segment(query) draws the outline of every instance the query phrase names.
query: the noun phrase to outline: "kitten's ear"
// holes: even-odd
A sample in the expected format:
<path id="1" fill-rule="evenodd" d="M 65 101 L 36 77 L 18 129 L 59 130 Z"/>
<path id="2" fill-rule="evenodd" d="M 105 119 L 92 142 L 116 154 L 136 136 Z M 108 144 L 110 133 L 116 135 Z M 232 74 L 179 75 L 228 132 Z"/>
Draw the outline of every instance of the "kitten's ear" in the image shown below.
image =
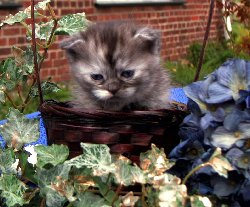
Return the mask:
<path id="1" fill-rule="evenodd" d="M 160 52 L 161 47 L 160 42 L 160 32 L 146 27 L 139 29 L 134 36 L 134 38 L 139 39 L 145 43 L 147 44 L 148 49 L 149 49 L 155 54 L 159 54 Z"/>
<path id="2" fill-rule="evenodd" d="M 60 46 L 61 48 L 66 50 L 68 54 L 74 57 L 75 56 L 76 56 L 79 51 L 79 49 L 81 49 L 84 44 L 84 40 L 78 36 L 72 36 L 64 40 L 60 43 Z"/>

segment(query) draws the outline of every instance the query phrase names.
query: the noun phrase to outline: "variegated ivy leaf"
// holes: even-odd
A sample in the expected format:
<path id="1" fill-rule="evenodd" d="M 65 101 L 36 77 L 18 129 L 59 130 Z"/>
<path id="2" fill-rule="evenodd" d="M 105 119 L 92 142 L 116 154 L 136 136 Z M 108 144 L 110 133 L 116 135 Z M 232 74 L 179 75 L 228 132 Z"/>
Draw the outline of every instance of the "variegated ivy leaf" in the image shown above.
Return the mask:
<path id="1" fill-rule="evenodd" d="M 159 206 L 185 206 L 186 201 L 187 197 L 187 189 L 185 185 L 166 185 L 160 189 L 159 198 L 158 196 L 159 202 Z"/>
<path id="2" fill-rule="evenodd" d="M 35 9 L 38 9 L 45 10 L 47 6 L 47 4 L 51 2 L 51 0 L 45 0 L 41 1 L 35 5 Z"/>
<path id="3" fill-rule="evenodd" d="M 48 42 L 50 36 L 54 26 L 54 22 L 52 19 L 51 21 L 45 22 L 40 22 L 39 24 L 35 24 L 35 35 L 37 39 L 43 40 L 47 42 Z M 28 40 L 31 40 L 32 38 L 30 33 L 28 31 L 26 35 Z M 29 25 L 31 31 L 31 24 L 30 26 Z"/>
<path id="4" fill-rule="evenodd" d="M 44 95 L 46 95 L 54 92 L 58 92 L 60 89 L 56 84 L 48 81 L 45 81 L 41 83 L 41 88 Z M 37 86 L 34 86 L 31 90 L 29 95 L 33 98 L 39 96 L 38 90 Z"/>
<path id="5" fill-rule="evenodd" d="M 28 47 L 24 50 L 21 50 L 23 49 L 17 47 L 13 47 L 12 50 L 12 54 L 14 58 L 16 66 L 20 68 L 20 73 L 21 71 L 23 76 L 24 75 L 32 74 L 34 70 L 34 65 L 33 52 L 31 48 L 32 47 Z M 37 53 L 38 61 L 40 61 L 41 57 L 39 54 L 40 53 Z"/>
<path id="6" fill-rule="evenodd" d="M 46 198 L 46 205 L 50 207 L 61 207 L 65 203 L 67 199 L 65 198 L 69 198 L 73 199 L 73 190 L 70 182 L 68 182 L 69 174 L 71 167 L 67 165 L 63 164 L 55 166 L 49 169 L 42 169 L 38 168 L 37 171 L 38 186 L 39 186 L 41 195 Z"/>
<path id="7" fill-rule="evenodd" d="M 56 34 L 72 35 L 73 34 L 83 30 L 86 29 L 87 26 L 89 22 L 86 20 L 85 13 L 78 13 L 76 14 L 70 14 L 62 17 L 58 22 L 59 27 L 56 30 Z"/>
<path id="8" fill-rule="evenodd" d="M 91 192 L 85 192 L 78 197 L 79 202 L 78 200 L 74 206 L 77 207 L 81 207 L 85 206 L 92 207 L 110 207 L 112 206 L 107 204 L 109 203 L 103 198 L 102 197 Z"/>
<path id="9" fill-rule="evenodd" d="M 69 150 L 67 146 L 63 145 L 56 145 L 54 144 L 50 146 L 45 146 L 41 145 L 35 146 L 35 151 L 37 154 L 37 167 L 42 168 L 47 164 L 51 164 L 51 165 L 55 166 L 62 163 L 67 159 L 69 154 Z"/>
<path id="10" fill-rule="evenodd" d="M 116 169 L 115 170 L 114 174 L 115 178 L 115 182 L 122 185 L 127 186 L 131 185 L 135 183 L 146 183 L 146 179 L 144 174 L 142 170 L 137 166 L 132 166 L 129 161 L 128 163 L 126 160 L 120 159 L 119 160 L 115 162 Z"/>
<path id="11" fill-rule="evenodd" d="M 81 143 L 81 147 L 82 147 L 84 151 L 83 154 L 68 161 L 65 162 L 70 166 L 74 166 L 78 168 L 86 167 L 93 170 L 93 174 L 96 175 L 104 175 L 115 171 L 115 165 L 112 161 L 109 147 L 106 145 L 95 144 Z"/>
<path id="12" fill-rule="evenodd" d="M 229 171 L 233 170 L 233 168 L 229 161 L 222 155 L 222 152 L 220 148 L 216 148 L 215 152 L 212 155 L 208 162 L 209 162 L 215 171 L 220 175 L 226 178 L 228 177 L 228 171 Z"/>
<path id="13" fill-rule="evenodd" d="M 7 122 L 3 125 L 2 125 L 0 129 L 0 133 L 5 140 L 7 144 L 7 146 L 19 150 L 23 147 L 24 144 L 36 141 L 39 137 L 39 121 L 35 119 L 29 119 L 25 118 L 23 114 L 22 114 L 16 109 L 10 108 L 9 114 L 8 114 L 7 118 Z"/>
<path id="14" fill-rule="evenodd" d="M 212 203 L 209 199 L 208 197 L 204 197 L 197 195 L 193 196 L 191 196 L 190 199 L 191 207 L 212 207 Z"/>
<path id="15" fill-rule="evenodd" d="M 7 16 L 5 20 L 4 20 L 0 23 L 0 27 L 1 27 L 6 24 L 10 25 L 14 25 L 13 24 L 22 22 L 28 18 L 30 18 L 31 12 L 31 8 L 29 7 L 27 8 L 23 11 L 19 11 L 18 13 L 14 15 L 10 14 L 11 15 Z M 35 5 L 35 10 L 45 10 L 46 8 L 47 3 L 51 2 L 51 0 L 43 0 L 45 1 L 40 1 L 39 3 Z"/>
<path id="16" fill-rule="evenodd" d="M 170 163 L 166 157 L 166 156 L 163 149 L 161 149 L 157 148 L 153 143 L 151 146 L 152 149 L 144 153 L 141 153 L 140 158 L 140 167 L 147 172 L 150 173 L 151 176 L 158 175 L 162 174 L 164 172 L 171 167 L 172 167 L 173 164 Z"/>
<path id="17" fill-rule="evenodd" d="M 14 153 L 13 149 L 8 148 L 8 149 L 1 150 L 0 148 L 0 172 L 3 173 L 16 173 L 15 162 L 16 162 Z"/>
<path id="18" fill-rule="evenodd" d="M 0 186 L 1 198 L 4 198 L 6 205 L 6 206 L 10 207 L 15 206 L 22 206 L 26 203 L 24 199 L 24 195 L 26 188 L 25 184 L 18 179 L 15 175 L 11 175 L 3 174 L 0 178 Z"/>
<path id="19" fill-rule="evenodd" d="M 22 22 L 26 19 L 28 18 L 30 13 L 26 12 L 29 10 L 23 10 L 25 11 L 20 11 L 16 14 L 15 15 L 9 14 L 11 15 L 7 16 L 5 20 L 0 23 L 0 27 L 2 27 L 4 24 L 13 25 L 13 24 Z"/>

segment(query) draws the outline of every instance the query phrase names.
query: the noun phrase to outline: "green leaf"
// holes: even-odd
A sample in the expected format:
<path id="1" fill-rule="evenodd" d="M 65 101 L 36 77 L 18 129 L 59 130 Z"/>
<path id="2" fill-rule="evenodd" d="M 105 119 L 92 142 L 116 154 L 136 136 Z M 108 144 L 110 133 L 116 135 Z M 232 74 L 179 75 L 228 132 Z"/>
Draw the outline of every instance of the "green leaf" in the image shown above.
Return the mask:
<path id="1" fill-rule="evenodd" d="M 5 20 L 0 23 L 0 27 L 2 27 L 4 24 L 13 25 L 13 24 L 22 22 L 29 17 L 30 14 L 27 9 L 23 11 L 20 11 L 16 14 L 15 15 L 9 14 L 11 15 L 7 16 Z"/>
<path id="2" fill-rule="evenodd" d="M 93 177 L 93 179 L 97 186 L 101 194 L 109 204 L 112 204 L 114 197 L 115 199 L 116 193 L 112 190 L 111 190 L 109 186 L 108 187 L 107 183 L 102 181 L 101 177 Z M 113 206 L 116 207 L 120 207 L 121 199 L 119 198 L 114 202 Z"/>
<path id="3" fill-rule="evenodd" d="M 38 186 L 40 187 L 40 192 L 41 196 L 45 197 L 47 206 L 56 207 L 61 207 L 66 201 L 66 197 L 72 199 L 73 201 L 73 188 L 71 187 L 69 182 L 67 182 L 69 176 L 69 172 L 71 168 L 70 166 L 63 164 L 62 165 L 58 165 L 54 167 L 47 170 L 48 169 L 42 169 L 38 168 L 37 171 Z"/>
<path id="4" fill-rule="evenodd" d="M 7 119 L 7 123 L 1 126 L 0 134 L 2 135 L 6 142 L 8 147 L 11 147 L 16 149 L 19 150 L 23 147 L 24 144 L 29 143 L 36 141 L 39 137 L 39 121 L 35 119 L 28 119 L 16 109 L 10 108 L 9 115 L 8 113 Z"/>
<path id="5" fill-rule="evenodd" d="M 84 152 L 83 154 L 72 159 L 68 161 L 66 161 L 68 165 L 78 167 L 76 168 L 86 167 L 92 169 L 94 175 L 104 175 L 114 171 L 115 167 L 114 163 L 112 163 L 110 151 L 109 147 L 107 145 L 95 144 L 81 143 L 81 147 L 83 148 Z"/>
<path id="6" fill-rule="evenodd" d="M 146 179 L 143 172 L 139 167 L 135 165 L 135 166 L 130 165 L 130 162 L 127 161 L 123 159 L 120 159 L 115 163 L 116 169 L 114 173 L 115 177 L 115 182 L 122 185 L 127 186 L 132 185 L 137 182 L 138 183 L 145 183 L 146 181 Z"/>
<path id="7" fill-rule="evenodd" d="M 8 90 L 13 90 L 17 84 L 17 83 L 20 78 L 21 74 L 21 69 L 16 66 L 15 61 L 13 58 L 7 58 L 0 67 L 1 75 L 0 84 L 0 88 L 5 91 Z"/>
<path id="8" fill-rule="evenodd" d="M 28 156 L 26 152 L 24 151 L 20 152 L 22 153 L 18 153 L 18 158 L 20 161 L 19 163 L 22 170 L 22 176 L 24 177 L 35 184 L 37 183 L 37 180 L 35 176 L 34 176 L 36 172 L 34 166 L 28 162 Z"/>
<path id="9" fill-rule="evenodd" d="M 84 207 L 82 206 L 91 207 L 111 207 L 111 205 L 107 205 L 109 204 L 101 197 L 90 192 L 86 192 L 84 193 L 80 196 L 79 196 L 78 200 L 79 199 L 74 206 L 77 207 Z"/>
<path id="10" fill-rule="evenodd" d="M 226 178 L 228 178 L 228 171 L 234 170 L 233 169 L 233 168 L 229 161 L 222 155 L 222 152 L 220 148 L 216 148 L 215 152 L 212 155 L 208 162 L 209 162 L 215 171 L 220 175 Z"/>
<path id="11" fill-rule="evenodd" d="M 153 143 L 151 146 L 152 149 L 144 153 L 141 153 L 140 156 L 140 166 L 144 171 L 152 174 L 153 175 L 158 175 L 164 172 L 168 169 L 172 167 L 173 164 L 169 162 L 169 161 L 166 157 L 164 150 L 165 149 L 161 149 L 157 148 Z"/>
<path id="12" fill-rule="evenodd" d="M 45 146 L 41 145 L 35 146 L 35 151 L 37 154 L 37 167 L 42 168 L 46 165 L 49 164 L 55 166 L 62 163 L 68 158 L 69 154 L 69 150 L 67 146 L 63 145 L 56 145 L 54 144 L 50 146 Z"/>
<path id="13" fill-rule="evenodd" d="M 59 27 L 56 29 L 55 34 L 71 35 L 80 31 L 82 31 L 86 29 L 88 25 L 89 22 L 86 20 L 85 13 L 78 13 L 76 14 L 70 14 L 62 17 L 58 22 Z"/>
<path id="14" fill-rule="evenodd" d="M 27 19 L 28 18 L 30 18 L 31 14 L 31 8 L 29 7 L 24 10 L 25 11 L 20 11 L 16 14 L 15 15 L 9 14 L 11 15 L 7 16 L 5 20 L 4 20 L 0 23 L 0 27 L 1 27 L 6 24 L 11 25 L 15 24 L 16 23 L 20 23 Z M 39 10 L 45 10 L 46 8 L 47 3 L 51 2 L 51 0 L 44 0 L 35 5 L 35 11 Z"/>
<path id="15" fill-rule="evenodd" d="M 15 63 L 18 68 L 19 66 L 21 70 L 20 71 L 21 74 L 19 74 L 18 75 L 19 79 L 21 79 L 20 77 L 21 75 L 24 76 L 24 75 L 27 76 L 28 74 L 32 74 L 34 70 L 34 59 L 33 52 L 31 47 L 28 47 L 24 50 L 23 50 L 20 48 L 16 47 L 12 47 L 12 53 L 14 57 Z M 39 53 L 37 53 L 38 61 L 40 61 L 41 57 Z"/>
<path id="16" fill-rule="evenodd" d="M 159 204 L 161 204 L 161 206 L 185 206 L 186 200 L 188 196 L 187 193 L 187 189 L 185 185 L 165 185 L 167 186 L 163 186 L 160 190 L 158 198 L 159 200 Z"/>
<path id="17" fill-rule="evenodd" d="M 35 5 L 35 9 L 38 9 L 45 10 L 47 6 L 47 4 L 51 2 L 51 0 L 45 0 L 41 1 Z"/>
<path id="18" fill-rule="evenodd" d="M 24 195 L 26 188 L 25 184 L 20 181 L 15 175 L 9 175 L 3 174 L 1 178 L 0 176 L 0 185 L 1 197 L 4 198 L 5 198 L 6 205 L 9 207 L 16 206 L 20 205 L 21 206 L 25 204 Z"/>
<path id="19" fill-rule="evenodd" d="M 212 206 L 212 202 L 206 197 L 204 197 L 197 195 L 193 195 L 195 196 L 191 196 L 190 199 L 191 207 L 203 207 Z"/>
<path id="20" fill-rule="evenodd" d="M 8 149 L 1 150 L 0 148 L 0 172 L 3 173 L 8 173 L 6 174 L 10 173 L 15 174 L 17 173 L 16 167 L 17 167 L 15 164 L 16 161 L 15 156 L 13 149 L 8 148 Z"/>
<path id="21" fill-rule="evenodd" d="M 61 90 L 58 86 L 57 84 L 47 81 L 45 81 L 41 83 L 41 85 L 42 91 L 44 95 L 47 95 L 51 93 L 57 92 Z M 30 94 L 29 94 L 32 98 L 40 96 L 39 95 L 37 86 L 34 86 L 31 90 Z"/>

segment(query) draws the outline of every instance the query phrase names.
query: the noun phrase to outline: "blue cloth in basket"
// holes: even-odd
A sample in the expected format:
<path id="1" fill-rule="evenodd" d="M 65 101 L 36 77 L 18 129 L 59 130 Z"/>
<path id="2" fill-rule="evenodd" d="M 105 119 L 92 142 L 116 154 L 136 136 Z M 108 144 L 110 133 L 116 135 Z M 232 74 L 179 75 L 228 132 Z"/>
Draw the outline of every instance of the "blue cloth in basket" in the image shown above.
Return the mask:
<path id="1" fill-rule="evenodd" d="M 38 141 L 29 144 L 40 144 L 47 145 L 47 137 L 46 132 L 43 121 L 41 117 L 40 112 L 35 112 L 27 115 L 25 116 L 30 119 L 37 118 L 39 119 L 40 123 L 40 136 L 38 140 Z M 177 102 L 181 103 L 186 104 L 188 99 L 187 98 L 184 93 L 182 88 L 175 88 L 171 90 L 170 99 Z M 0 143 L 2 144 L 2 148 L 5 144 L 5 143 L 3 139 L 0 134 Z M 7 120 L 2 120 L 1 122 L 0 120 L 0 125 L 4 124 L 6 121 Z"/>

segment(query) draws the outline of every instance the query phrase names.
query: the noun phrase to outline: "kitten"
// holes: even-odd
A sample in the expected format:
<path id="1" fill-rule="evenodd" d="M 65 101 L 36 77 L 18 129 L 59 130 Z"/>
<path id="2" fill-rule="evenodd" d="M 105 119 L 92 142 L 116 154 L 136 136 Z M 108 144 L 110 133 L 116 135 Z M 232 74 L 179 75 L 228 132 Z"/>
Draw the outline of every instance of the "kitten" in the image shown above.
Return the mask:
<path id="1" fill-rule="evenodd" d="M 73 93 L 76 99 L 77 106 L 86 108 L 99 109 L 114 111 L 118 111 L 126 109 L 140 110 L 141 109 L 159 109 L 168 107 L 168 91 L 170 87 L 170 82 L 167 72 L 161 67 L 160 60 L 160 37 L 159 33 L 149 28 L 145 27 L 129 22 L 113 21 L 115 22 L 98 23 L 90 25 L 87 30 L 79 33 L 65 40 L 61 43 L 61 47 L 66 50 L 71 69 L 76 85 Z"/>

